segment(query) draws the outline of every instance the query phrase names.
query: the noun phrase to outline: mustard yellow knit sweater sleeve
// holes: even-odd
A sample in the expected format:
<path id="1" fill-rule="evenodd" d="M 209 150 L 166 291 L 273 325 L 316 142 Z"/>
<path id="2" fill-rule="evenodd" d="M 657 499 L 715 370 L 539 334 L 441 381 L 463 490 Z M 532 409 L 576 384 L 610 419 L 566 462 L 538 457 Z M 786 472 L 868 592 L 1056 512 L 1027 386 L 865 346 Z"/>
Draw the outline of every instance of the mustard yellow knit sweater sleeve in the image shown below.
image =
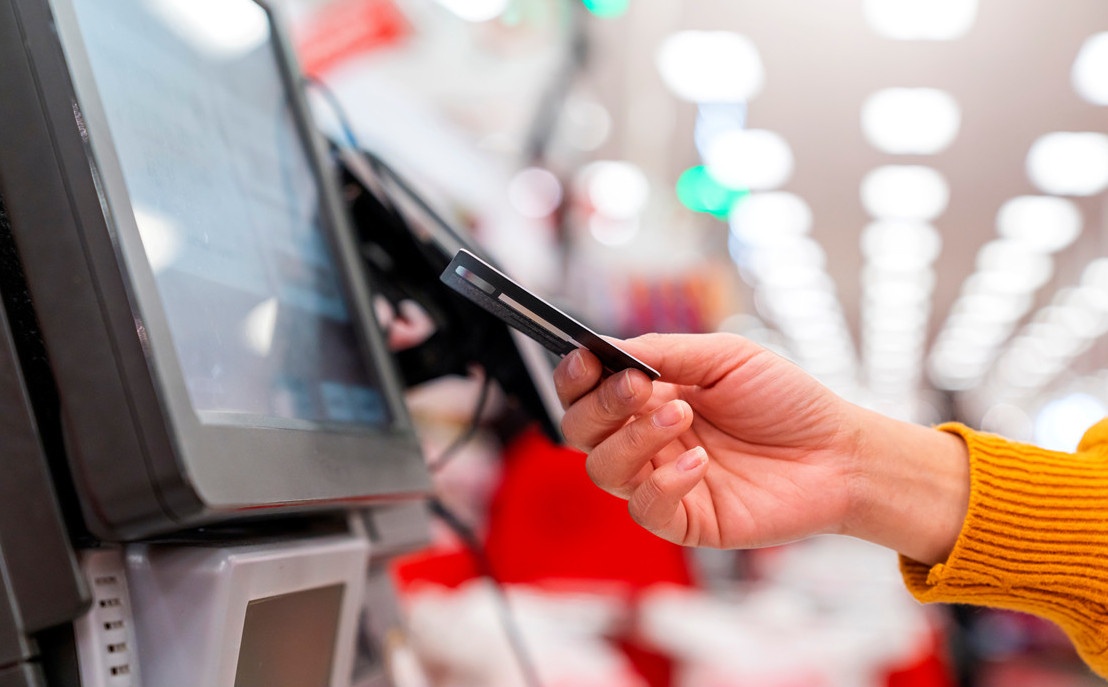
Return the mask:
<path id="1" fill-rule="evenodd" d="M 1075 454 L 1050 451 L 973 430 L 954 423 L 938 428 L 962 436 L 969 448 L 971 489 L 968 517 L 947 562 L 930 567 L 902 557 L 900 566 L 907 586 L 919 601 L 981 605 L 1027 612 L 1052 620 L 1072 639 L 1083 659 L 1099 674 L 1108 677 L 1108 419 L 1089 429 Z"/>

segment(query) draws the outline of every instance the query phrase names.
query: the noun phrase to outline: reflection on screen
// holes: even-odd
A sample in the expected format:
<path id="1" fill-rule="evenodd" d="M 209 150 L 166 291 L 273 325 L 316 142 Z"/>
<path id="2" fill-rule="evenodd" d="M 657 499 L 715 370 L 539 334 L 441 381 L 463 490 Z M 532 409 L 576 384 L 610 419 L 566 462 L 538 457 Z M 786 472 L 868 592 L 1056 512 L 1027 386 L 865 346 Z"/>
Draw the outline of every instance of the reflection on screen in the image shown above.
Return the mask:
<path id="1" fill-rule="evenodd" d="M 334 260 L 325 238 L 319 190 L 287 99 L 265 12 L 251 0 L 138 0 L 127 2 L 75 0 L 76 13 L 150 266 L 164 307 L 193 406 L 205 422 L 298 425 L 297 421 L 381 425 L 391 420 L 379 386 L 361 357 Z"/>
<path id="2" fill-rule="evenodd" d="M 342 584 L 250 601 L 247 607 L 239 650 L 234 687 L 329 687 L 344 589 Z"/>

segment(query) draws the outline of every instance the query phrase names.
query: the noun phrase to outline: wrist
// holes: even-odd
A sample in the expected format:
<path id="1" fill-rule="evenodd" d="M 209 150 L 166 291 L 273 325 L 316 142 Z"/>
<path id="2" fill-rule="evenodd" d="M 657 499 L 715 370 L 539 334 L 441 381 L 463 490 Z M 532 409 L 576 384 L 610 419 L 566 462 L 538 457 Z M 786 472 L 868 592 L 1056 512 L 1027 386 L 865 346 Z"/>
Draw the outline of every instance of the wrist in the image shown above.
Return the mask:
<path id="1" fill-rule="evenodd" d="M 854 476 L 852 480 L 850 504 L 844 533 L 888 547 L 912 559 L 929 565 L 945 561 L 960 533 L 968 508 L 970 486 L 968 450 L 961 436 L 886 417 L 868 410 L 857 408 L 859 430 L 853 448 Z"/>

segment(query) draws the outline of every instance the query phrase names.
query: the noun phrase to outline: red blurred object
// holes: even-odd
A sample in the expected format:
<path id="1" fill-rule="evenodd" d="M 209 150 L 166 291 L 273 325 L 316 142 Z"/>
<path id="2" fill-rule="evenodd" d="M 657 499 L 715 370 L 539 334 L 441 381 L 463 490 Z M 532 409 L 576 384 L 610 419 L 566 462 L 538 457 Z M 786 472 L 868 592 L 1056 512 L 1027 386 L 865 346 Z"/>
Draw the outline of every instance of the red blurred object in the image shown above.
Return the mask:
<path id="1" fill-rule="evenodd" d="M 944 643 L 944 636 L 940 626 L 933 621 L 930 639 L 917 656 L 903 665 L 896 667 L 886 675 L 885 683 L 886 687 L 955 687 L 955 681 L 943 649 Z"/>
<path id="2" fill-rule="evenodd" d="M 584 453 L 552 443 L 536 429 L 526 431 L 507 448 L 502 483 L 492 500 L 486 548 L 491 564 L 501 580 L 507 583 L 582 582 L 619 582 L 633 592 L 660 583 L 691 586 L 692 579 L 684 550 L 645 531 L 630 518 L 625 501 L 600 491 L 586 475 Z"/>
<path id="3" fill-rule="evenodd" d="M 571 588 L 615 593 L 633 602 L 634 593 L 658 583 L 692 586 L 692 576 L 682 548 L 649 534 L 630 519 L 625 501 L 604 493 L 592 484 L 586 473 L 584 453 L 554 444 L 536 429 L 528 429 L 505 449 L 502 479 L 490 506 L 486 551 L 490 565 L 500 581 L 507 584 L 533 584 L 549 589 Z M 427 582 L 456 587 L 479 574 L 479 566 L 468 552 L 433 549 L 395 561 L 393 573 L 402 590 Z M 638 644 L 631 638 L 616 638 L 622 651 L 651 687 L 668 687 L 673 669 L 671 659 Z"/>
<path id="4" fill-rule="evenodd" d="M 295 33 L 296 50 L 304 72 L 317 77 L 338 64 L 351 58 L 397 43 L 411 33 L 411 25 L 392 0 L 340 0 L 327 5 L 297 29 Z"/>

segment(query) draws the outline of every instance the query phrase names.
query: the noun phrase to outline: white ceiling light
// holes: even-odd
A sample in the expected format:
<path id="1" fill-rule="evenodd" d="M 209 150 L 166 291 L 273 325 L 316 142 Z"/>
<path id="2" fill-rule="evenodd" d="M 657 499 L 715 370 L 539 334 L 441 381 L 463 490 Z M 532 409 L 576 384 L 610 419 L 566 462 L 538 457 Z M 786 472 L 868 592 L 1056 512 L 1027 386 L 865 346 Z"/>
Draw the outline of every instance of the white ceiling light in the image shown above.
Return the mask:
<path id="1" fill-rule="evenodd" d="M 1049 257 L 1039 256 L 1035 262 L 1027 262 L 1007 268 L 976 272 L 966 280 L 964 287 L 965 293 L 986 293 L 1013 296 L 1018 296 L 1034 292 L 1046 284 L 1053 276 L 1053 263 Z M 1024 267 L 1028 271 L 1020 272 L 1018 267 Z"/>
<path id="2" fill-rule="evenodd" d="M 933 226 L 921 222 L 899 221 L 879 221 L 870 224 L 863 233 L 861 243 L 863 255 L 874 265 L 881 269 L 895 270 L 899 268 L 908 270 L 924 268 L 931 264 L 939 255 L 941 248 L 941 238 Z"/>
<path id="3" fill-rule="evenodd" d="M 956 301 L 951 310 L 952 315 L 963 316 L 981 322 L 1013 322 L 1024 316 L 1030 309 L 1033 304 L 1032 298 L 1028 295 L 1016 298 L 987 294 L 976 294 L 962 297 Z"/>
<path id="4" fill-rule="evenodd" d="M 1083 339 L 1091 339 L 1098 335 L 1101 331 L 1100 323 L 1086 312 L 1075 308 L 1061 305 L 1050 305 L 1040 310 L 1036 315 L 1036 321 L 1058 325 L 1066 329 L 1075 337 Z"/>
<path id="5" fill-rule="evenodd" d="M 1071 74 L 1074 87 L 1078 94 L 1090 102 L 1097 105 L 1108 105 L 1108 31 L 1094 35 L 1087 39 L 1082 46 L 1075 61 Z"/>
<path id="6" fill-rule="evenodd" d="M 864 324 L 865 333 L 868 338 L 875 331 L 908 334 L 923 334 L 930 316 L 929 309 L 916 304 L 908 307 L 898 306 L 891 308 L 885 308 L 876 303 L 878 307 L 868 309 Z"/>
<path id="7" fill-rule="evenodd" d="M 611 161 L 602 161 L 589 164 L 581 170 L 580 177 L 583 181 L 590 201 L 598 213 L 609 219 L 622 220 L 637 217 L 644 208 L 649 196 L 649 183 L 644 173 L 636 166 L 627 162 Z"/>
<path id="8" fill-rule="evenodd" d="M 879 150 L 893 154 L 935 154 L 946 148 L 953 140 L 959 131 L 961 115 L 958 103 L 947 92 L 931 88 L 890 88 L 873 93 L 864 103 L 862 109 L 862 129 L 868 141 Z"/>
<path id="9" fill-rule="evenodd" d="M 1032 182 L 1043 192 L 1058 195 L 1088 196 L 1098 194 L 1108 186 L 1108 135 L 1092 132 L 1053 132 L 1040 137 L 1031 147 L 1027 160 L 1027 170 Z"/>
<path id="10" fill-rule="evenodd" d="M 942 213 L 945 209 L 949 200 L 949 190 L 945 178 L 936 170 L 930 167 L 911 165 L 895 165 L 880 167 L 870 172 L 863 180 L 861 187 L 861 196 L 863 204 L 871 215 L 878 219 L 900 219 L 930 221 Z"/>
<path id="11" fill-rule="evenodd" d="M 885 284 L 911 284 L 918 288 L 924 289 L 929 292 L 933 291 L 937 280 L 934 270 L 930 268 L 907 270 L 889 270 L 870 262 L 862 271 L 861 279 L 863 287 L 867 290 L 874 290 L 882 288 Z"/>
<path id="12" fill-rule="evenodd" d="M 705 147 L 704 158 L 709 174 L 722 185 L 733 189 L 756 190 L 769 190 L 777 188 L 787 182 L 793 171 L 793 155 L 788 143 L 778 134 L 768 130 L 751 129 L 725 132 L 716 137 Z"/>
<path id="13" fill-rule="evenodd" d="M 810 238 L 799 239 L 748 252 L 744 257 L 743 262 L 757 280 L 772 279 L 774 275 L 780 272 L 794 272 L 809 273 L 814 270 L 823 271 L 826 264 L 826 255 L 820 245 Z"/>
<path id="14" fill-rule="evenodd" d="M 983 273 L 1000 273 L 1016 275 L 1032 290 L 1044 284 L 1053 274 L 1053 262 L 1050 257 L 1032 250 L 1022 243 L 1009 239 L 998 239 L 989 242 L 979 250 L 976 263 L 977 269 Z"/>
<path id="15" fill-rule="evenodd" d="M 885 37 L 902 40 L 951 40 L 961 37 L 972 27 L 977 15 L 977 0 L 866 0 L 863 7 L 866 20 L 874 31 Z"/>
<path id="16" fill-rule="evenodd" d="M 822 268 L 814 267 L 801 267 L 794 269 L 769 273 L 762 275 L 761 284 L 767 287 L 784 289 L 791 288 L 821 288 L 834 291 L 834 283 L 826 272 Z"/>
<path id="17" fill-rule="evenodd" d="M 879 288 L 868 290 L 865 296 L 865 305 L 899 307 L 919 303 L 928 303 L 931 292 L 926 283 L 898 282 L 891 282 L 883 285 Z"/>
<path id="18" fill-rule="evenodd" d="M 1108 293 L 1108 258 L 1101 257 L 1091 261 L 1083 271 L 1081 281 L 1083 285 L 1099 289 Z"/>
<path id="19" fill-rule="evenodd" d="M 738 33 L 723 31 L 683 31 L 671 35 L 663 41 L 656 54 L 656 63 L 663 81 L 679 98 L 698 103 L 739 102 L 749 100 L 761 90 L 764 82 L 764 71 L 757 48 L 748 38 Z"/>
<path id="20" fill-rule="evenodd" d="M 1063 198 L 1047 196 L 1020 196 L 1007 201 L 998 212 L 997 221 L 998 232 L 1002 237 L 1016 241 L 1034 250 L 1051 254 L 1068 246 L 1080 235 L 1083 223 L 1081 211 L 1073 202 Z"/>
<path id="21" fill-rule="evenodd" d="M 943 336 L 943 340 L 952 344 L 983 349 L 995 348 L 1010 337 L 1012 329 L 1010 323 L 1002 322 L 977 322 L 970 318 L 964 316 L 958 320 L 964 323 L 953 327 L 949 325 Z"/>
<path id="22" fill-rule="evenodd" d="M 807 234 L 811 230 L 812 220 L 812 212 L 803 199 L 794 194 L 782 192 L 753 193 L 736 205 L 729 218 L 730 229 L 735 236 L 749 245 L 763 246 Z"/>
<path id="23" fill-rule="evenodd" d="M 939 388 L 950 391 L 963 391 L 974 387 L 977 383 L 980 376 L 979 366 L 969 363 L 963 363 L 943 357 L 932 359 L 930 369 L 932 382 Z"/>
<path id="24" fill-rule="evenodd" d="M 757 301 L 767 310 L 767 314 L 777 320 L 786 319 L 793 320 L 816 319 L 824 316 L 829 312 L 838 312 L 841 307 L 834 293 L 824 290 L 763 290 L 756 294 Z"/>
<path id="25" fill-rule="evenodd" d="M 1083 285 L 1059 290 L 1055 295 L 1054 302 L 1065 307 L 1081 311 L 1092 317 L 1102 317 L 1108 314 L 1108 293 L 1092 286 Z"/>

